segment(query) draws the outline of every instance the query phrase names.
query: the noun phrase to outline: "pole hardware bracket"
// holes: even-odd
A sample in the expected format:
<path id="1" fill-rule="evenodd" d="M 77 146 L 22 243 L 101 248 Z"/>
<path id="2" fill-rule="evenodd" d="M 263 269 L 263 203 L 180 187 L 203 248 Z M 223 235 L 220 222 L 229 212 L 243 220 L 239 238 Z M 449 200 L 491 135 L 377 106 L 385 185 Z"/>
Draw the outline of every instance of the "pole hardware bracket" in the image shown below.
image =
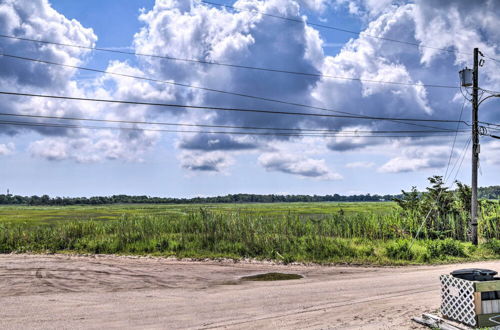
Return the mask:
<path id="1" fill-rule="evenodd" d="M 475 155 L 479 155 L 480 153 L 480 144 L 477 144 L 473 146 Z"/>

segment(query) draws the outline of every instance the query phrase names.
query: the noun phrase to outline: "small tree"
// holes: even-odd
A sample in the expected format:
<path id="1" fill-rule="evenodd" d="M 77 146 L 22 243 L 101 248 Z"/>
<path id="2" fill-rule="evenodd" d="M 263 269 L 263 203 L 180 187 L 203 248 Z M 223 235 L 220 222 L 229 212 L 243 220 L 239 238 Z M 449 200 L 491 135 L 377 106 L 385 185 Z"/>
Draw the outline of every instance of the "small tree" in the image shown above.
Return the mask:
<path id="1" fill-rule="evenodd" d="M 427 192 L 424 199 L 424 205 L 426 210 L 425 214 L 429 213 L 429 218 L 427 222 L 428 226 L 427 227 L 429 231 L 434 238 L 441 238 L 446 232 L 450 231 L 450 224 L 451 220 L 456 214 L 454 207 L 454 197 L 452 192 L 448 190 L 448 187 L 445 187 L 442 176 L 433 176 L 428 178 L 431 186 L 426 188 Z"/>
<path id="2" fill-rule="evenodd" d="M 395 198 L 393 199 L 401 208 L 407 212 L 409 212 L 415 214 L 419 212 L 420 210 L 420 194 L 414 185 L 411 189 L 408 193 L 407 191 L 401 190 L 402 194 L 402 198 Z"/>
<path id="3" fill-rule="evenodd" d="M 457 199 L 460 205 L 461 210 L 466 212 L 470 212 L 471 208 L 471 198 L 472 194 L 470 186 L 464 184 L 457 180 L 455 182 L 458 188 L 456 193 Z"/>

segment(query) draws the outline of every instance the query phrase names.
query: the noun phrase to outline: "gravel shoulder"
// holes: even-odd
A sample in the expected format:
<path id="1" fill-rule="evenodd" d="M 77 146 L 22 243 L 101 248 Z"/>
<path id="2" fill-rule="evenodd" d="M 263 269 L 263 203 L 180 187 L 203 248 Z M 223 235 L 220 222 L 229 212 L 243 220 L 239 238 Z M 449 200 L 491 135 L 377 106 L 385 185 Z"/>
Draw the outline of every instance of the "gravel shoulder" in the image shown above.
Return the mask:
<path id="1" fill-rule="evenodd" d="M 2 329 L 92 329 L 113 328 L 152 329 L 210 329 L 215 328 L 238 329 L 403 329 L 419 328 L 409 319 L 424 312 L 435 312 L 440 305 L 439 275 L 461 268 L 479 267 L 500 270 L 500 261 L 435 266 L 371 267 L 284 265 L 261 262 L 180 261 L 162 258 L 142 258 L 111 256 L 36 255 L 13 254 L 0 256 L 0 317 Z M 267 272 L 299 273 L 305 278 L 297 280 L 266 282 L 240 281 L 241 277 Z"/>

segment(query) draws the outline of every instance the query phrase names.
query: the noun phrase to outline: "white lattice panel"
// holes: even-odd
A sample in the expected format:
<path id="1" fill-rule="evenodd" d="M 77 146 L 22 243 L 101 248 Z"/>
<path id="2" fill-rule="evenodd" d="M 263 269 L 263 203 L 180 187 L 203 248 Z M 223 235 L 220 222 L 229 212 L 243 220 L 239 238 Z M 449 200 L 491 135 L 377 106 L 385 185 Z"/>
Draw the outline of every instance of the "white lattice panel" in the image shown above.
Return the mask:
<path id="1" fill-rule="evenodd" d="M 441 299 L 442 297 L 441 310 L 442 314 L 449 318 L 463 323 L 468 325 L 475 326 L 476 324 L 474 298 L 474 282 L 456 278 L 450 275 L 440 275 L 441 287 Z"/>

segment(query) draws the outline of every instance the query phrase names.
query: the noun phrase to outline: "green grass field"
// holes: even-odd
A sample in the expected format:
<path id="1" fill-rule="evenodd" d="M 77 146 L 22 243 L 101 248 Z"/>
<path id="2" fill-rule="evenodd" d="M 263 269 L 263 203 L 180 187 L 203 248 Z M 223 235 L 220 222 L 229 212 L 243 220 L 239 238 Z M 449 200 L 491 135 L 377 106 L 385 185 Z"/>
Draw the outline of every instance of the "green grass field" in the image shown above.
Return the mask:
<path id="1" fill-rule="evenodd" d="M 374 213 L 379 214 L 391 212 L 396 208 L 396 204 L 392 202 L 338 203 L 326 203 L 263 203 L 241 204 L 177 204 L 173 205 L 141 204 L 117 204 L 93 206 L 22 206 L 0 205 L 0 223 L 54 224 L 61 221 L 102 220 L 116 220 L 126 216 L 170 216 L 187 215 L 192 212 L 200 209 L 204 209 L 222 213 L 235 213 L 255 215 L 267 217 L 274 217 L 289 214 L 298 216 L 302 218 L 320 218 L 343 211 L 347 214 L 360 213 Z"/>
<path id="2" fill-rule="evenodd" d="M 160 205 L 129 204 L 123 205 L 49 207 L 0 206 L 0 253 L 21 252 L 58 252 L 135 254 L 203 258 L 214 258 L 218 257 L 271 259 L 286 262 L 296 261 L 325 263 L 336 262 L 384 264 L 430 263 L 488 259 L 500 257 L 500 245 L 498 223 L 500 206 L 491 206 L 481 222 L 479 228 L 483 244 L 477 247 L 456 238 L 463 237 L 466 229 L 466 218 L 462 216 L 448 218 L 444 221 L 433 220 L 424 226 L 417 240 L 413 240 L 422 222 L 421 217 L 405 214 L 393 203 L 311 203 Z"/>

